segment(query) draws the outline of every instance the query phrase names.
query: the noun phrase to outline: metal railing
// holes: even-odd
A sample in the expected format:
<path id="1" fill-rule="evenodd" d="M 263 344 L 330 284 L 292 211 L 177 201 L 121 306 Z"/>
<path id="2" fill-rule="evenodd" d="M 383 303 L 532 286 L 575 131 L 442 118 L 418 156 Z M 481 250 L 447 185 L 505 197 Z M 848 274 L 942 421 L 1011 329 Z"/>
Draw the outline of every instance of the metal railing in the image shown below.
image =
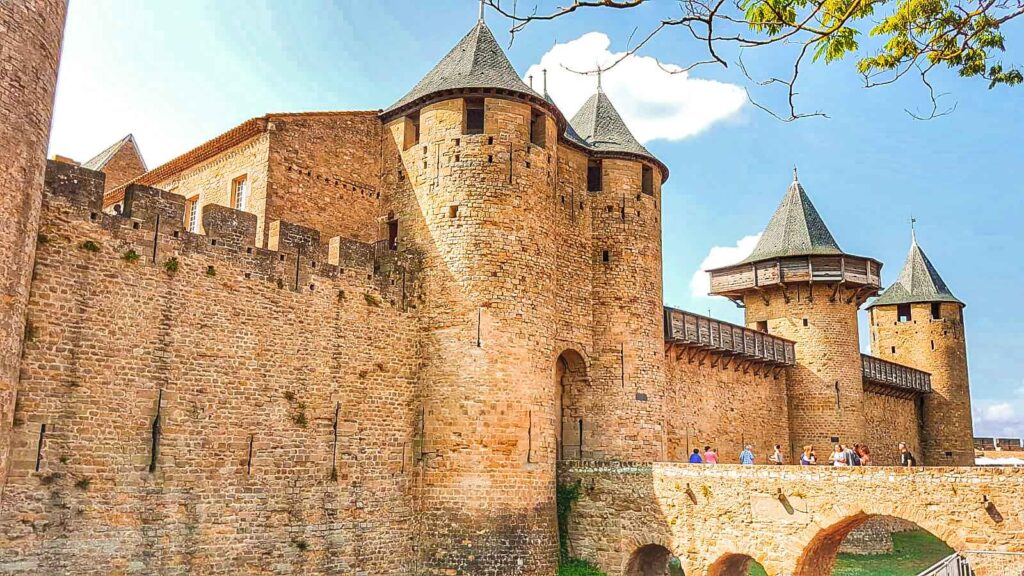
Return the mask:
<path id="1" fill-rule="evenodd" d="M 966 559 L 957 553 L 953 553 L 922 572 L 917 576 L 973 576 L 974 573 Z"/>

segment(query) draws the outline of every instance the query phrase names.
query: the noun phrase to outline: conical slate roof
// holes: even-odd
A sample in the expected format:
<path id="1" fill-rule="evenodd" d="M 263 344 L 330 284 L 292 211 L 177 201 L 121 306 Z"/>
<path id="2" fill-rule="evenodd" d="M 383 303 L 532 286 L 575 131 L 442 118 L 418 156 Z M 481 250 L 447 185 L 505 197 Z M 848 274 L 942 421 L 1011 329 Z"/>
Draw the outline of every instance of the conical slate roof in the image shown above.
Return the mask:
<path id="1" fill-rule="evenodd" d="M 908 255 L 897 281 L 884 291 L 869 307 L 884 305 L 892 305 L 925 302 L 952 302 L 964 305 L 951 292 L 937 271 L 918 244 L 914 234 Z"/>
<path id="2" fill-rule="evenodd" d="M 431 70 L 404 96 L 386 110 L 385 114 L 392 112 L 430 94 L 448 90 L 472 88 L 487 88 L 511 90 L 540 99 L 543 97 L 525 84 L 519 76 L 490 31 L 481 18 L 471 31 Z"/>
<path id="3" fill-rule="evenodd" d="M 765 229 L 753 252 L 740 264 L 782 257 L 810 255 L 839 255 L 843 253 L 799 182 L 794 171 L 794 179 L 781 203 Z"/>
<path id="4" fill-rule="evenodd" d="M 589 99 L 584 104 L 569 122 L 570 128 L 592 149 L 599 152 L 619 152 L 640 155 L 655 160 L 654 156 L 637 141 L 599 85 L 597 92 Z"/>

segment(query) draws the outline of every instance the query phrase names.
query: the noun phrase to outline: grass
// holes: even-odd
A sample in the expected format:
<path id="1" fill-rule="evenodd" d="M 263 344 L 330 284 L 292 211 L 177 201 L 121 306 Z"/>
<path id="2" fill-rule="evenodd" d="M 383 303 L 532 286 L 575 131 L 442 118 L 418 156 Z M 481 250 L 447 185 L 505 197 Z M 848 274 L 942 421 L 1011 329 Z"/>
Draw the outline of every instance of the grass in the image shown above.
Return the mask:
<path id="1" fill-rule="evenodd" d="M 768 576 L 765 570 L 758 562 L 751 562 L 749 569 L 749 576 Z"/>
<path id="2" fill-rule="evenodd" d="M 894 550 L 889 554 L 863 556 L 859 555 L 839 554 L 831 576 L 915 576 L 954 551 L 942 541 L 927 531 L 913 531 L 892 534 Z"/>
<path id="3" fill-rule="evenodd" d="M 558 576 L 607 576 L 602 572 L 592 564 L 584 560 L 576 559 L 560 562 L 558 570 Z"/>

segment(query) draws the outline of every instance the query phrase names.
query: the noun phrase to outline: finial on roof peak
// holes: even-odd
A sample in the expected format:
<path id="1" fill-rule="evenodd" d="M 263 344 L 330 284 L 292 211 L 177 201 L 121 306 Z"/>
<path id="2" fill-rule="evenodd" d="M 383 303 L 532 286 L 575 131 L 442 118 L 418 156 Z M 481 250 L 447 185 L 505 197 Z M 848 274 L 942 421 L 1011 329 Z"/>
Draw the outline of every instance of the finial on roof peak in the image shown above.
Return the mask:
<path id="1" fill-rule="evenodd" d="M 911 214 L 910 222 L 911 226 L 912 238 L 912 244 L 916 245 L 917 244 L 915 223 L 916 225 L 916 218 Z"/>
<path id="2" fill-rule="evenodd" d="M 799 182 L 798 177 L 798 173 L 796 164 L 794 164 L 793 169 L 793 181 L 795 182 Z"/>
<path id="3" fill-rule="evenodd" d="M 531 89 L 533 88 L 533 75 L 531 74 L 532 75 L 528 75 L 527 80 L 528 80 L 528 84 Z"/>
<path id="4" fill-rule="evenodd" d="M 545 67 L 542 71 L 543 84 L 542 86 L 543 94 L 546 95 L 547 93 L 547 70 Z"/>
<path id="5" fill-rule="evenodd" d="M 598 65 L 596 70 L 597 78 L 597 91 L 599 92 L 603 91 L 602 88 L 602 70 L 600 66 Z"/>
<path id="6" fill-rule="evenodd" d="M 484 22 L 484 17 L 485 1 L 487 0 L 480 0 L 479 5 L 479 10 L 478 21 L 480 22 Z"/>

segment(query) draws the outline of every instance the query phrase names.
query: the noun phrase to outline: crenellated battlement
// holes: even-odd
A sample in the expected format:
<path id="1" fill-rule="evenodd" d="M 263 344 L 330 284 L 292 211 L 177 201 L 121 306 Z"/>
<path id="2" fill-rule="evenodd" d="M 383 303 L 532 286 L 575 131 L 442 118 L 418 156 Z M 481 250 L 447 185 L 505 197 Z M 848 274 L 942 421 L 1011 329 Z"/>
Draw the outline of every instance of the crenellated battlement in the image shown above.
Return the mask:
<path id="1" fill-rule="evenodd" d="M 219 262 L 240 269 L 243 279 L 268 281 L 296 292 L 315 291 L 326 284 L 339 283 L 350 289 L 373 290 L 383 300 L 402 310 L 415 308 L 418 300 L 417 281 L 420 260 L 412 253 L 374 250 L 374 244 L 337 236 L 323 242 L 318 230 L 278 220 L 269 223 L 267 248 L 257 247 L 257 217 L 250 213 L 214 204 L 204 205 L 201 215 L 204 235 L 185 230 L 186 198 L 164 190 L 137 184 L 127 186 L 119 215 L 102 212 L 104 174 L 74 165 L 48 161 L 44 194 L 44 227 L 48 217 L 73 221 L 87 221 L 101 229 L 106 237 L 90 239 L 96 244 L 113 244 L 121 256 L 133 251 L 144 263 L 165 266 L 172 260 L 197 258 L 203 261 L 208 274 L 215 276 Z"/>

